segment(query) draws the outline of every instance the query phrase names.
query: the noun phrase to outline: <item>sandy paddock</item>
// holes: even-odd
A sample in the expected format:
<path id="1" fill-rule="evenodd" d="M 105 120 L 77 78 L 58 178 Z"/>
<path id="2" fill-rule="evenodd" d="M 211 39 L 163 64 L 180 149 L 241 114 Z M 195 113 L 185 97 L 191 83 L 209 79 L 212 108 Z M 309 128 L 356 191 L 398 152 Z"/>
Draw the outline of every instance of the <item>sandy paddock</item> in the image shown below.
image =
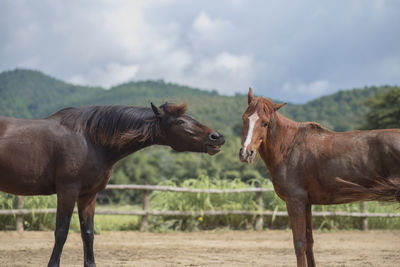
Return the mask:
<path id="1" fill-rule="evenodd" d="M 104 233 L 95 236 L 95 250 L 97 267 L 106 266 L 295 266 L 295 260 L 291 232 L 282 230 L 272 230 L 259 232 L 249 231 L 226 231 L 183 233 L 179 232 L 165 233 L 115 232 Z M 314 236 L 315 242 L 314 248 L 317 265 L 322 266 L 400 266 L 400 231 L 340 231 L 327 233 L 315 232 Z M 53 232 L 0 232 L 0 266 L 45 266 L 50 255 L 53 244 Z M 61 266 L 83 266 L 83 252 L 79 233 L 70 233 L 62 255 Z"/>

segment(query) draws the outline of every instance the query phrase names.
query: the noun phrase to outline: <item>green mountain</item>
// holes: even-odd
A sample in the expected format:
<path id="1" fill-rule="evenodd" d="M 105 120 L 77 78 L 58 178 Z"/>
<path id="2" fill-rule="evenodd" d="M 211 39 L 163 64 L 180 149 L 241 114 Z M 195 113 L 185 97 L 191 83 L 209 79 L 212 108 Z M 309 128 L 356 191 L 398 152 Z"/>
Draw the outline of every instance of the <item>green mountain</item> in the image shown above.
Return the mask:
<path id="1" fill-rule="evenodd" d="M 390 86 L 383 86 L 381 87 L 366 87 L 362 89 L 342 90 L 336 93 L 318 98 L 305 104 L 292 106 L 287 109 L 287 115 L 297 121 L 316 121 L 329 128 L 338 131 L 343 131 L 359 129 L 363 125 L 368 108 L 364 104 L 366 100 L 390 89 Z"/>
<path id="2" fill-rule="evenodd" d="M 162 105 L 165 101 L 174 102 L 188 101 L 189 105 L 189 113 L 205 123 L 211 124 L 215 128 L 222 129 L 230 134 L 232 130 L 237 133 L 241 123 L 241 116 L 247 105 L 246 96 L 238 94 L 232 97 L 219 95 L 216 91 L 205 91 L 162 81 L 148 81 L 130 82 L 116 86 L 108 90 L 98 87 L 79 86 L 66 83 L 46 75 L 38 71 L 19 69 L 7 71 L 0 74 L 0 115 L 24 118 L 36 118 L 46 116 L 65 106 L 76 106 L 101 104 L 119 104 L 149 106 L 151 102 Z M 387 89 L 387 87 L 369 87 L 369 88 L 340 91 L 334 94 L 322 97 L 301 105 L 288 104 L 280 111 L 285 115 L 297 121 L 317 121 L 329 128 L 340 131 L 356 129 L 362 124 L 367 109 L 362 102 L 374 95 Z"/>
<path id="3" fill-rule="evenodd" d="M 22 118 L 32 118 L 44 115 L 44 110 L 48 110 L 52 107 L 59 107 L 64 105 L 68 105 L 77 98 L 87 98 L 105 90 L 97 88 L 72 85 L 43 74 L 38 71 L 17 69 L 13 71 L 7 71 L 0 74 L 0 114 L 4 116 L 10 116 Z"/>

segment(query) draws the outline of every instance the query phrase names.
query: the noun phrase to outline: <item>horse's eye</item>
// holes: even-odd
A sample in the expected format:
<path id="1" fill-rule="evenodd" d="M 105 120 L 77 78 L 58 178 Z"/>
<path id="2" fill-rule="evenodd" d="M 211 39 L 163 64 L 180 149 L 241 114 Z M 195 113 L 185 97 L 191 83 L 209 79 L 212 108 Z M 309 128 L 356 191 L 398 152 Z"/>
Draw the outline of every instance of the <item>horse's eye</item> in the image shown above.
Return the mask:
<path id="1" fill-rule="evenodd" d="M 263 125 L 263 127 L 267 127 L 268 126 L 268 122 L 264 122 Z"/>
<path id="2" fill-rule="evenodd" d="M 185 121 L 180 119 L 178 119 L 177 122 L 177 124 L 181 125 L 185 123 Z"/>

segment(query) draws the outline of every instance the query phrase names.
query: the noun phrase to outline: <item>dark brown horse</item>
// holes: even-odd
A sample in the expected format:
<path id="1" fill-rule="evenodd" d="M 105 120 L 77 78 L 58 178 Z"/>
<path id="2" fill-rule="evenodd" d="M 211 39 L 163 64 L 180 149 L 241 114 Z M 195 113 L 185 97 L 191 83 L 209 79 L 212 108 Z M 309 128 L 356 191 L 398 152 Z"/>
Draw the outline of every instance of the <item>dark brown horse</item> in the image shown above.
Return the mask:
<path id="1" fill-rule="evenodd" d="M 67 237 L 71 216 L 77 201 L 84 252 L 84 266 L 95 266 L 93 250 L 93 220 L 97 193 L 105 188 L 110 178 L 114 164 L 122 158 L 138 150 L 151 145 L 167 145 L 178 151 L 204 152 L 213 155 L 219 151 L 224 142 L 224 138 L 221 134 L 186 115 L 186 105 L 176 105 L 167 103 L 157 108 L 151 103 L 151 108 L 114 105 L 63 109 L 44 119 L 29 120 L 0 117 L 0 191 L 21 195 L 42 195 L 57 194 L 57 210 L 54 248 L 48 266 L 59 266 L 62 249 Z"/>
<path id="2" fill-rule="evenodd" d="M 336 204 L 362 200 L 395 200 L 400 201 L 400 129 L 344 132 L 340 133 L 329 130 L 316 123 L 298 123 L 283 116 L 276 111 L 285 104 L 276 104 L 264 97 L 254 98 L 251 88 L 248 94 L 248 109 L 243 113 L 242 146 L 240 153 L 240 159 L 244 162 L 252 163 L 258 151 L 269 171 L 275 191 L 280 198 L 285 201 L 292 226 L 294 245 L 298 266 L 314 266 L 311 208 L 311 204 Z"/>

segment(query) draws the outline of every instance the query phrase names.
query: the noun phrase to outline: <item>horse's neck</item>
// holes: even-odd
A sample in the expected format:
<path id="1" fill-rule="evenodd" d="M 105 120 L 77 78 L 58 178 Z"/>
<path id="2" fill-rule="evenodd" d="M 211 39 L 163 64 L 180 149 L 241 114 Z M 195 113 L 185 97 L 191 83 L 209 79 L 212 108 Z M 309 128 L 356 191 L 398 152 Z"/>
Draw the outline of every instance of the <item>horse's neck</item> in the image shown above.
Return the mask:
<path id="1" fill-rule="evenodd" d="M 155 143 L 151 141 L 147 141 L 145 142 L 135 143 L 123 146 L 124 147 L 116 148 L 111 148 L 109 147 L 105 149 L 107 156 L 108 160 L 111 164 L 115 164 L 116 162 L 129 155 L 137 151 L 152 145 Z"/>
<path id="2" fill-rule="evenodd" d="M 277 168 L 284 160 L 291 146 L 295 136 L 298 129 L 298 123 L 287 118 L 277 112 L 272 115 L 268 128 L 267 135 L 265 136 L 260 149 L 260 155 L 265 163 L 270 172 Z"/>
<path id="3" fill-rule="evenodd" d="M 158 140 L 162 138 L 156 135 L 150 136 L 144 138 L 140 133 L 134 133 L 130 134 L 129 132 L 121 135 L 121 139 L 126 139 L 120 142 L 122 143 L 117 143 L 103 147 L 104 151 L 106 151 L 107 157 L 112 164 L 116 163 L 116 162 L 125 157 L 137 151 L 152 145 L 157 144 L 162 144 L 161 140 Z"/>

